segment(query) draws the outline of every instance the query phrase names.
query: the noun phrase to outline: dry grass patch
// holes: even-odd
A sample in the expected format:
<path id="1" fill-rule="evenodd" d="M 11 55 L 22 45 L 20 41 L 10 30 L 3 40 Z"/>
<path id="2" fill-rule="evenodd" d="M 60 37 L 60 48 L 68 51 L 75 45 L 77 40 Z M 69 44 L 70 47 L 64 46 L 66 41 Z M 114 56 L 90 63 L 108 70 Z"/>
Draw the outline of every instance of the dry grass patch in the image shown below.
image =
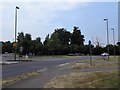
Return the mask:
<path id="1" fill-rule="evenodd" d="M 57 77 L 53 79 L 48 83 L 45 85 L 44 84 L 44 88 L 117 88 L 118 86 L 118 71 L 106 71 L 102 72 L 104 71 L 100 71 L 98 72 L 89 72 L 85 73 L 87 72 L 81 73 L 73 73 L 68 75 L 64 75 L 59 77 Z"/>
<path id="2" fill-rule="evenodd" d="M 78 70 L 88 68 L 93 68 L 97 66 L 93 65 L 92 66 L 87 64 L 75 63 L 74 67 L 73 65 L 72 68 L 74 70 Z"/>
<path id="3" fill-rule="evenodd" d="M 107 63 L 103 64 L 93 64 L 92 66 L 87 64 L 78 64 L 78 63 L 71 67 L 73 70 L 78 70 L 82 69 L 91 68 L 101 67 L 106 66 L 104 67 L 109 66 L 118 66 L 118 62 L 113 62 L 115 63 L 109 63 L 105 64 Z"/>
<path id="4" fill-rule="evenodd" d="M 78 61 L 74 63 L 74 65 L 69 68 L 72 68 L 73 70 L 80 70 L 80 69 L 85 69 L 85 68 L 96 68 L 96 67 L 102 67 L 102 66 L 118 66 L 120 64 L 118 61 L 115 61 L 115 62 L 114 61 L 106 61 L 106 60 L 102 60 L 102 59 L 95 59 L 95 60 L 92 60 L 92 66 L 89 63 L 86 63 L 86 62 L 90 62 L 90 60 L 82 60 L 82 61 Z M 113 60 L 112 58 L 111 60 Z M 114 60 L 116 60 L 115 58 Z M 113 57 L 112 57 L 113 58 Z"/>

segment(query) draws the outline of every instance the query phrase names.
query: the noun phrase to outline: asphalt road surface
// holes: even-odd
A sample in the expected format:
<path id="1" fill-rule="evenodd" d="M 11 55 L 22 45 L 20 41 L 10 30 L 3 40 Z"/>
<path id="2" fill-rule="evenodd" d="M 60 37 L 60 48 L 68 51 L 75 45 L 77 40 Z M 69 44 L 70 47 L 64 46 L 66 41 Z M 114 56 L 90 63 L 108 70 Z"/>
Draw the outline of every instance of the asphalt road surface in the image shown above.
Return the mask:
<path id="1" fill-rule="evenodd" d="M 71 56 L 71 58 L 69 57 L 70 58 L 66 57 L 58 57 L 46 58 L 42 58 L 38 57 L 32 58 L 32 61 L 24 62 L 26 61 L 18 61 L 18 62 L 17 64 L 3 65 L 2 66 L 2 79 L 7 79 L 5 78 L 13 77 L 19 75 L 23 74 L 21 73 L 31 72 L 36 70 L 40 70 L 46 68 L 55 67 L 53 66 L 60 65 L 65 63 L 69 63 L 69 62 L 82 60 L 89 59 L 89 56 Z M 1 61 L 5 61 L 10 58 L 6 57 L 3 57 L 2 59 L 4 59 Z M 100 56 L 94 56 L 91 58 L 103 58 Z"/>

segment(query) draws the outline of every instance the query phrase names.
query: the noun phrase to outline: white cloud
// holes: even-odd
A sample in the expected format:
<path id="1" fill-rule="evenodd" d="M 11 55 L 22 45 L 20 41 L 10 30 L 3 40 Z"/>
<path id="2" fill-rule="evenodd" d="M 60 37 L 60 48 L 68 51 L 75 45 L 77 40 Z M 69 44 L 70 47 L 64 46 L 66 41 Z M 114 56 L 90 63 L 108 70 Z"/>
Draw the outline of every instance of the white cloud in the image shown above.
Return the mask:
<path id="1" fill-rule="evenodd" d="M 48 3 L 43 2 L 39 3 L 20 3 L 19 5 L 21 9 L 19 11 L 19 26 L 18 30 L 23 30 L 24 32 L 24 30 L 29 33 L 30 32 L 34 35 L 32 35 L 33 37 L 37 36 L 41 36 L 43 40 L 44 38 L 47 34 L 52 32 L 54 28 L 52 23 L 52 19 L 53 21 L 57 16 L 58 18 L 58 13 L 61 12 L 63 12 L 73 10 L 76 8 L 77 8 L 77 6 L 81 5 L 82 8 L 83 4 L 84 3 L 79 4 L 81 3 L 75 3 L 77 2 L 73 3 L 69 2 L 64 3 L 62 2 L 60 3 L 56 2 L 58 3 L 53 2 L 52 4 L 52 2 Z M 26 14 L 25 16 L 21 16 L 24 14 Z M 38 32 L 35 34 L 33 33 Z M 32 31 L 27 31 L 30 30 Z"/>
<path id="2" fill-rule="evenodd" d="M 63 12 L 73 10 L 79 6 L 79 5 L 83 6 L 83 3 L 79 3 L 75 2 L 74 3 L 68 2 L 64 2 L 66 3 L 62 2 L 61 3 L 55 2 L 43 2 L 35 3 L 37 2 L 31 3 L 23 2 L 19 3 L 13 2 L 15 3 L 10 2 L 12 3 L 4 3 L 3 7 L 2 8 L 3 14 L 2 12 L 3 20 L 3 25 L 4 23 L 3 28 L 4 30 L 3 35 L 4 33 L 3 39 L 8 39 L 6 38 L 10 39 L 11 38 L 13 40 L 10 35 L 14 38 L 13 31 L 14 33 L 14 15 L 15 11 L 14 13 L 15 7 L 16 5 L 20 7 L 20 9 L 18 11 L 18 32 L 22 31 L 30 33 L 34 37 L 41 36 L 43 40 L 45 36 L 45 35 L 52 32 L 53 30 L 52 20 L 53 20 L 57 17 L 59 12 Z M 9 35 L 5 35 L 5 33 L 9 33 Z"/>

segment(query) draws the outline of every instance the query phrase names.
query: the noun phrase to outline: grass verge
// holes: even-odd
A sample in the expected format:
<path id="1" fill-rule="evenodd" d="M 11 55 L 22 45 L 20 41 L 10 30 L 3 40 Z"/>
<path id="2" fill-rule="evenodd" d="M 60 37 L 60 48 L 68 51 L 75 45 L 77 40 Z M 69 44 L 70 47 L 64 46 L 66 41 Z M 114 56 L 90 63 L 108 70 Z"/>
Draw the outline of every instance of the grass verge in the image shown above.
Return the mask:
<path id="1" fill-rule="evenodd" d="M 101 59 L 96 59 L 92 60 L 92 66 L 87 62 L 90 62 L 90 60 L 83 60 L 75 62 L 73 66 L 70 67 L 74 70 L 78 70 L 88 68 L 92 68 L 101 67 L 105 66 L 104 67 L 108 66 L 106 67 L 113 66 L 118 66 L 120 63 L 120 61 L 119 63 L 117 57 L 113 58 L 115 57 L 110 57 L 110 61 L 108 61 Z"/>
<path id="2" fill-rule="evenodd" d="M 20 81 L 31 77 L 39 75 L 41 73 L 38 71 L 34 71 L 29 73 L 24 73 L 24 74 L 13 77 L 2 80 L 2 87 L 5 87 L 9 85 L 13 85 L 12 84 Z"/>
<path id="3" fill-rule="evenodd" d="M 45 85 L 44 84 L 44 88 L 118 88 L 118 71 L 116 70 L 112 71 L 107 71 L 91 72 L 75 73 L 74 73 L 67 75 L 60 76 L 53 79 L 48 83 Z"/>

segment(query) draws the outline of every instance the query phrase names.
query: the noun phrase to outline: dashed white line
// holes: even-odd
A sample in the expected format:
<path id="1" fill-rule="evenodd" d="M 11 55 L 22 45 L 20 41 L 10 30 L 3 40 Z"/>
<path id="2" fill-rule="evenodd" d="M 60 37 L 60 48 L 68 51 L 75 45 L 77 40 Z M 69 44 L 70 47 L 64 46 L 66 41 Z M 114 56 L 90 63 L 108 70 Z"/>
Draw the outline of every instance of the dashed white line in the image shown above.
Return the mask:
<path id="1" fill-rule="evenodd" d="M 66 63 L 62 64 L 57 65 L 59 66 L 63 66 L 68 64 L 70 63 Z"/>
<path id="2" fill-rule="evenodd" d="M 38 71 L 38 72 L 42 72 L 48 69 L 46 68 L 48 67 L 44 68 Z"/>
<path id="3" fill-rule="evenodd" d="M 0 62 L 0 64 L 7 64 L 5 65 L 10 64 L 17 64 L 19 62 Z"/>

